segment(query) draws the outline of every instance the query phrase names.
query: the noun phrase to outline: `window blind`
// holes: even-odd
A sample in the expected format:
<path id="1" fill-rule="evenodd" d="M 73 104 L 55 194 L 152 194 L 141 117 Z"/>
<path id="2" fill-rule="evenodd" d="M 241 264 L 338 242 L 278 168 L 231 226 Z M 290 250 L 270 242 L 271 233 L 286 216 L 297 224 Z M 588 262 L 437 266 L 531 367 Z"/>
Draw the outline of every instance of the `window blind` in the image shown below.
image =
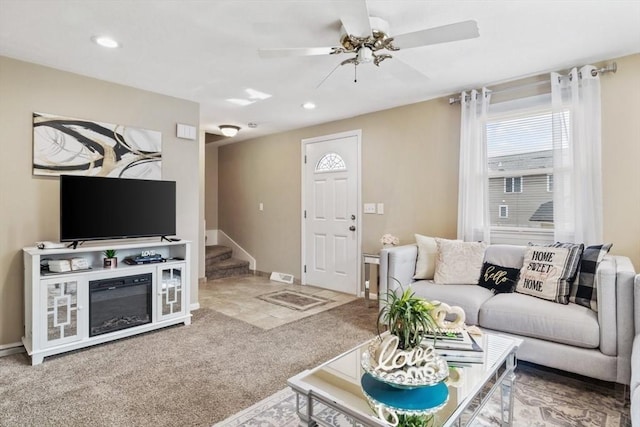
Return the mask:
<path id="1" fill-rule="evenodd" d="M 491 115 L 486 126 L 487 153 L 488 161 L 490 221 L 493 233 L 501 228 L 519 228 L 521 232 L 526 229 L 553 230 L 553 163 L 552 116 L 550 107 L 544 108 L 530 109 Z"/>

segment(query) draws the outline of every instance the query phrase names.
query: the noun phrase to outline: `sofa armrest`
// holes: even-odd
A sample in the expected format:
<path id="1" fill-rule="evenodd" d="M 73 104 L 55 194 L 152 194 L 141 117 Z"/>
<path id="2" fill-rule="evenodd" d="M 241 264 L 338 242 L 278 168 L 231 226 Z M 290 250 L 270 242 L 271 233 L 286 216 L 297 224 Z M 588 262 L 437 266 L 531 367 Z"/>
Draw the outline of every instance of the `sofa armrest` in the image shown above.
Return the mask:
<path id="1" fill-rule="evenodd" d="M 635 271 L 629 258 L 624 256 L 613 256 L 607 255 L 599 265 L 596 277 L 597 283 L 598 311 L 598 319 L 600 326 L 600 349 L 603 354 L 617 357 L 617 382 L 623 384 L 629 384 L 630 378 L 630 359 L 634 330 L 633 303 Z"/>
<path id="2" fill-rule="evenodd" d="M 381 301 L 380 307 L 383 307 L 386 300 L 387 291 L 395 291 L 398 286 L 396 280 L 403 286 L 410 284 L 413 280 L 418 251 L 417 244 L 407 245 L 389 248 L 384 248 L 380 253 L 380 270 L 379 297 Z"/>
<path id="3" fill-rule="evenodd" d="M 616 264 L 617 316 L 618 376 L 617 382 L 623 384 L 629 384 L 630 380 L 630 359 L 634 334 L 634 282 L 636 274 L 634 267 L 630 259 L 625 256 L 614 256 Z"/>
<path id="4" fill-rule="evenodd" d="M 640 274 L 636 274 L 634 284 L 634 325 L 635 327 L 634 336 L 640 335 Z M 640 357 L 640 353 L 638 356 Z"/>

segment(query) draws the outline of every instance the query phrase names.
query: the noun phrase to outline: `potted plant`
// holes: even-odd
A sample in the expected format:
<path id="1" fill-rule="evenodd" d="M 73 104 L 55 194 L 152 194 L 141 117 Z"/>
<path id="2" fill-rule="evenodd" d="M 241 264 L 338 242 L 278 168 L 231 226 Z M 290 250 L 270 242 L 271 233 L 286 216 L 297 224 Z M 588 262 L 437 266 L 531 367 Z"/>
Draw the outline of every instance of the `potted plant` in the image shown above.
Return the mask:
<path id="1" fill-rule="evenodd" d="M 388 292 L 386 304 L 379 314 L 378 319 L 378 332 L 380 336 L 380 324 L 385 325 L 391 334 L 397 336 L 399 340 L 398 345 L 399 349 L 405 350 L 417 347 L 423 340 L 426 335 L 435 337 L 439 330 L 436 321 L 430 313 L 437 306 L 426 299 L 416 296 L 410 289 L 406 289 L 399 295 L 392 291 Z"/>
<path id="2" fill-rule="evenodd" d="M 103 264 L 104 268 L 116 268 L 117 266 L 117 261 L 118 261 L 116 256 L 117 252 L 117 250 L 113 249 L 108 249 L 103 252 L 103 253 L 105 257 L 103 260 Z"/>
<path id="3" fill-rule="evenodd" d="M 446 360 L 437 354 L 434 346 L 436 337 L 441 331 L 431 312 L 440 304 L 417 296 L 410 288 L 404 290 L 397 280 L 392 278 L 399 286 L 399 292 L 389 291 L 384 306 L 378 315 L 378 338 L 372 341 L 367 349 L 363 352 L 362 361 L 363 368 L 373 379 L 401 389 L 409 389 L 436 386 L 435 390 L 442 400 L 427 411 L 388 411 L 385 406 L 371 403 L 379 418 L 396 427 L 428 427 L 433 425 L 435 419 L 430 413 L 444 406 L 448 399 L 448 390 L 444 382 L 449 374 L 449 367 Z M 432 337 L 433 343 L 426 341 L 426 337 Z M 389 333 L 382 333 L 381 328 L 387 329 Z M 369 386 L 363 380 L 363 389 Z"/>

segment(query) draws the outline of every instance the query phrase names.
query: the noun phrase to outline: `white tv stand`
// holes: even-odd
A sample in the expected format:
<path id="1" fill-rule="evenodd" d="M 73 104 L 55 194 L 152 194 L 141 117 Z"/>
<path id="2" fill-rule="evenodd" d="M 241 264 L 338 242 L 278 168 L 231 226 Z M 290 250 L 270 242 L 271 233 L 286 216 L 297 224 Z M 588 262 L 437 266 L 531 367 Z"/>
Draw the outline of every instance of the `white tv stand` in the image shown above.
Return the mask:
<path id="1" fill-rule="evenodd" d="M 191 324 L 189 285 L 190 241 L 169 242 L 152 240 L 80 246 L 76 249 L 40 249 L 32 247 L 23 248 L 25 275 L 25 335 L 22 340 L 34 366 L 41 363 L 45 357 L 181 323 Z M 100 280 L 137 275 L 151 273 L 151 320 L 147 323 L 90 337 L 90 301 L 89 282 Z M 74 257 L 86 258 L 91 269 L 57 273 L 51 273 L 41 269 L 41 265 L 46 265 L 48 260 L 70 259 Z M 140 255 L 142 251 L 154 251 L 165 258 L 166 262 L 136 265 L 129 265 L 124 262 L 124 257 Z M 118 268 L 103 268 L 103 251 L 107 249 L 117 249 Z"/>

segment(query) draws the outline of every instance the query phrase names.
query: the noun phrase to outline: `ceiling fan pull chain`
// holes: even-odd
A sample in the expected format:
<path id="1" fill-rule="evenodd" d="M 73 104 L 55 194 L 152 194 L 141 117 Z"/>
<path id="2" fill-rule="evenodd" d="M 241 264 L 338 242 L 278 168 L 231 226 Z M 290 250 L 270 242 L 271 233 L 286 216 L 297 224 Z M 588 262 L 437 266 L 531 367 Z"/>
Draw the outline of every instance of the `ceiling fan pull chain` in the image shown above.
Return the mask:
<path id="1" fill-rule="evenodd" d="M 357 64 L 358 66 L 357 62 L 354 62 L 354 83 L 357 83 Z"/>

